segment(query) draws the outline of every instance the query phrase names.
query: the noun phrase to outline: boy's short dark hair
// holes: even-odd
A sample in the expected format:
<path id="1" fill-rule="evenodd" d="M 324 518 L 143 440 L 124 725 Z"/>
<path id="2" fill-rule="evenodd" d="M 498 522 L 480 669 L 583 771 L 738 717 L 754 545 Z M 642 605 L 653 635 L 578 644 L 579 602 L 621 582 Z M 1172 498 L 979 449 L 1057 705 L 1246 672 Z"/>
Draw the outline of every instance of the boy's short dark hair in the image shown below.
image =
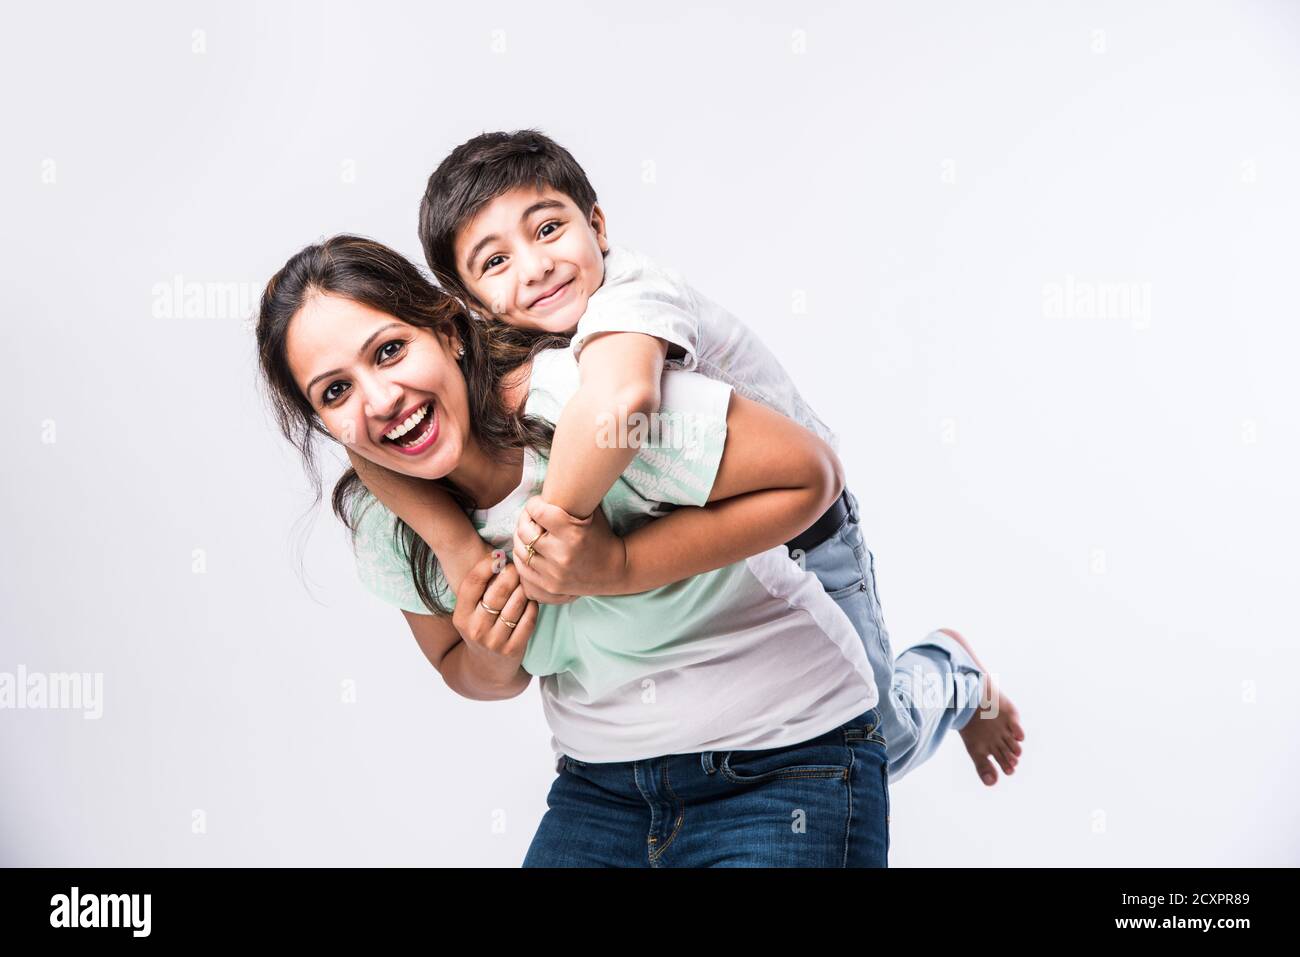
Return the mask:
<path id="1" fill-rule="evenodd" d="M 454 249 L 457 232 L 494 198 L 518 187 L 550 188 L 568 196 L 587 217 L 596 203 L 596 194 L 582 168 L 567 150 L 537 130 L 528 129 L 511 132 L 482 133 L 455 148 L 430 175 L 419 211 L 419 237 L 428 266 L 442 286 L 465 297 L 469 294 L 459 279 Z"/>

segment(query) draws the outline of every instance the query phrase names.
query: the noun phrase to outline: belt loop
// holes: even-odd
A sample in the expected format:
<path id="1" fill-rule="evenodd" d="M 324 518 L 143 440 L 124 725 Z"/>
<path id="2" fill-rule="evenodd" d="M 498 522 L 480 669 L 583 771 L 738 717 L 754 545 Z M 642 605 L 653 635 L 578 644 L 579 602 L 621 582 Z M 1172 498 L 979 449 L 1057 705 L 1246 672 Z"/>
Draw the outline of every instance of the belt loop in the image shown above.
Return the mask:
<path id="1" fill-rule="evenodd" d="M 860 518 L 858 504 L 856 497 L 850 492 L 846 486 L 843 491 L 844 496 L 849 509 L 851 520 L 855 523 L 859 523 Z"/>
<path id="2" fill-rule="evenodd" d="M 706 751 L 700 753 L 701 763 L 702 768 L 708 776 L 716 772 L 713 759 L 714 751 Z"/>

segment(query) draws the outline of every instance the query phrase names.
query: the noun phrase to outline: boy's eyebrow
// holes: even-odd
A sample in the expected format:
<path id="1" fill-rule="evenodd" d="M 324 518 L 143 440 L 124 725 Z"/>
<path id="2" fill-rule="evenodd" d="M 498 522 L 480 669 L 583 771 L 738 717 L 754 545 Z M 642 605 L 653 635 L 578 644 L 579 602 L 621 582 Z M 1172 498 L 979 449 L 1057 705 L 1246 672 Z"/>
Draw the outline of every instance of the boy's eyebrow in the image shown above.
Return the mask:
<path id="1" fill-rule="evenodd" d="M 554 199 L 543 199 L 529 206 L 520 216 L 520 223 L 524 222 L 533 214 L 541 209 L 554 208 L 564 208 L 564 203 Z M 495 233 L 480 239 L 467 255 L 465 265 L 466 271 L 471 271 L 475 260 L 483 247 L 500 239 Z"/>
<path id="2" fill-rule="evenodd" d="M 393 327 L 402 325 L 402 323 L 396 322 L 391 322 L 374 331 L 365 341 L 359 349 L 357 354 L 359 359 L 367 351 L 373 341 L 383 332 Z M 316 376 L 309 382 L 306 392 L 310 394 L 316 383 L 322 379 L 341 373 L 343 369 L 334 369 Z"/>

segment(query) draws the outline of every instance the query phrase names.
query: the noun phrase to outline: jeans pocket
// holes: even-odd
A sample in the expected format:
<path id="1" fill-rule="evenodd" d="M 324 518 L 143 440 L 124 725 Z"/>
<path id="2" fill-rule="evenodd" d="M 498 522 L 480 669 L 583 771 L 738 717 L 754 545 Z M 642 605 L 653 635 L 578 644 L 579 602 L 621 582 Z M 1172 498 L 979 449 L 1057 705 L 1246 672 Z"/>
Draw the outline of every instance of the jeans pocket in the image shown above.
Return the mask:
<path id="1" fill-rule="evenodd" d="M 734 783 L 748 784 L 786 778 L 848 778 L 852 757 L 839 728 L 805 742 L 777 748 L 756 750 L 734 750 L 725 753 L 718 770 L 725 779 Z"/>
<path id="2" fill-rule="evenodd" d="M 867 586 L 865 577 L 841 588 L 827 592 L 828 596 L 834 600 L 838 601 L 852 595 L 857 592 L 867 591 Z"/>
<path id="3" fill-rule="evenodd" d="M 849 594 L 855 591 L 866 589 L 867 568 L 862 552 L 849 534 L 843 529 L 806 552 L 802 566 L 815 574 L 823 588 L 832 598 Z"/>

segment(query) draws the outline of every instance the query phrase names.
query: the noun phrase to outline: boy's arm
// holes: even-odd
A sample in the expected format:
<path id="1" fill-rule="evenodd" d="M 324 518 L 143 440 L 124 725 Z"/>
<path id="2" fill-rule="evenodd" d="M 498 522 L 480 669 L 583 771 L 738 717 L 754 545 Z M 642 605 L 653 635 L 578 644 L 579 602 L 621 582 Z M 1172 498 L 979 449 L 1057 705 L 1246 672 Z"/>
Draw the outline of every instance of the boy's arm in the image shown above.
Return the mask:
<path id="1" fill-rule="evenodd" d="M 361 480 L 380 502 L 408 525 L 426 542 L 437 557 L 444 576 L 453 591 L 458 591 L 463 580 L 477 562 L 491 553 L 491 547 L 479 535 L 467 516 L 444 489 L 432 482 L 405 475 L 375 464 L 348 449 L 348 455 Z"/>
<path id="2" fill-rule="evenodd" d="M 609 332 L 594 336 L 584 345 L 579 359 L 580 387 L 565 405 L 555 429 L 541 498 L 576 517 L 590 517 L 614 483 L 636 455 L 645 428 L 637 428 L 638 416 L 648 416 L 658 411 L 660 403 L 660 381 L 667 352 L 666 341 L 643 333 Z"/>

